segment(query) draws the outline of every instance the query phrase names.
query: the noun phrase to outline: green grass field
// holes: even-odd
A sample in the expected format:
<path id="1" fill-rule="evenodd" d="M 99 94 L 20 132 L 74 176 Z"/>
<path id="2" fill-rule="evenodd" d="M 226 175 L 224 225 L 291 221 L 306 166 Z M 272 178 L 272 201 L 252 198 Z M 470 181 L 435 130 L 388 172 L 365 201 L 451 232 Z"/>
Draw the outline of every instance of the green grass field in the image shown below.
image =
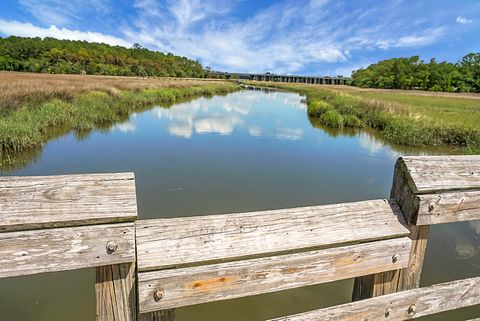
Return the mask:
<path id="1" fill-rule="evenodd" d="M 323 86 L 302 84 L 268 83 L 251 82 L 251 84 L 278 88 L 284 90 L 297 92 L 307 97 L 308 115 L 328 127 L 341 128 L 345 127 L 362 128 L 368 127 L 378 130 L 384 138 L 393 143 L 408 146 L 452 146 L 462 148 L 465 153 L 480 154 L 480 95 L 454 95 L 411 91 L 373 90 L 366 90 L 344 86 Z"/>
<path id="2" fill-rule="evenodd" d="M 434 123 L 441 123 L 450 124 L 458 126 L 475 127 L 480 128 L 480 95 L 479 99 L 450 97 L 423 96 L 389 93 L 359 91 L 351 94 L 367 99 L 385 100 L 394 102 L 411 109 L 411 113 L 417 113 L 428 119 Z"/>

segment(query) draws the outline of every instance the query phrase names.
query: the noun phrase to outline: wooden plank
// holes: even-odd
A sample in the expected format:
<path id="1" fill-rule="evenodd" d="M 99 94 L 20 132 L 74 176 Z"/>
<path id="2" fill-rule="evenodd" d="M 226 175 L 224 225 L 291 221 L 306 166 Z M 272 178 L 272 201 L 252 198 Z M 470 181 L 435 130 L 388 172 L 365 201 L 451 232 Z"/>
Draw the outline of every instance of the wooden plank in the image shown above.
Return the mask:
<path id="1" fill-rule="evenodd" d="M 262 258 L 195 267 L 139 273 L 139 305 L 141 313 L 202 303 L 255 295 L 344 279 L 405 267 L 408 265 L 411 242 L 407 237 L 401 238 L 320 250 Z M 161 299 L 155 294 L 161 292 Z"/>
<path id="2" fill-rule="evenodd" d="M 480 220 L 480 191 L 467 191 L 465 192 L 449 192 L 438 194 L 431 194 L 419 195 L 420 202 L 418 215 L 416 221 L 416 225 L 429 225 L 462 221 Z"/>
<path id="3" fill-rule="evenodd" d="M 38 230 L 0 233 L 0 278 L 66 270 L 70 270 L 97 266 L 130 262 L 135 261 L 134 223 L 115 224 Z M 108 244 L 113 252 L 107 249 Z"/>
<path id="4" fill-rule="evenodd" d="M 277 318 L 272 320 L 277 321 L 344 321 L 365 320 L 374 321 L 378 320 L 401 321 L 411 319 L 456 309 L 480 304 L 480 277 L 439 284 L 424 288 L 420 288 L 386 295 L 364 300 L 299 314 L 291 316 Z"/>
<path id="5" fill-rule="evenodd" d="M 21 177 L 0 177 L 0 232 L 8 231 L 84 225 L 131 221 L 136 220 L 137 214 L 134 173 L 119 173 L 117 174 L 97 174 Z"/>
<path id="6" fill-rule="evenodd" d="M 414 192 L 418 194 L 442 191 L 473 189 L 480 189 L 480 156 L 476 155 L 470 156 L 410 156 L 402 158 L 410 174 L 415 187 Z"/>
<path id="7" fill-rule="evenodd" d="M 96 267 L 96 281 L 95 285 L 96 299 L 96 321 L 137 321 L 137 315 L 136 287 L 135 278 L 135 262 L 127 263 Z"/>
<path id="8" fill-rule="evenodd" d="M 385 200 L 368 201 L 311 207 L 233 214 L 201 216 L 181 218 L 146 220 L 136 222 L 138 267 L 140 271 L 152 270 L 157 268 L 183 265 L 207 261 L 240 258 L 253 255 L 295 250 L 306 248 L 324 247 L 371 240 L 406 236 L 410 232 L 403 224 L 402 216 L 395 203 Z"/>

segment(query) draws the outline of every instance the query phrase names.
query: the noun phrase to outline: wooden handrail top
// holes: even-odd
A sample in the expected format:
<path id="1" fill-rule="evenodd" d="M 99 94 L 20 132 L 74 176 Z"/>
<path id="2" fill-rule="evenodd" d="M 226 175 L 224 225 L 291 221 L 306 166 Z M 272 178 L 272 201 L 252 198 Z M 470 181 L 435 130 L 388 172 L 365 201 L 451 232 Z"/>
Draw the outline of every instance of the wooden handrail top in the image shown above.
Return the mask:
<path id="1" fill-rule="evenodd" d="M 399 161 L 404 163 L 411 178 L 413 190 L 416 194 L 432 193 L 436 193 L 444 191 L 480 189 L 480 155 L 473 155 L 471 156 L 409 156 L 400 158 Z"/>
<path id="2" fill-rule="evenodd" d="M 462 221 L 480 220 L 480 156 L 410 156 L 400 158 L 397 162 L 397 167 L 401 170 L 397 173 L 402 174 L 414 195 L 412 217 L 409 218 L 409 222 L 421 226 Z"/>
<path id="3" fill-rule="evenodd" d="M 134 173 L 117 173 L 113 174 L 87 174 L 25 177 L 0 177 L 0 232 L 72 226 L 125 222 L 137 220 L 137 210 Z"/>
<path id="4" fill-rule="evenodd" d="M 200 264 L 218 260 L 242 259 L 251 256 L 269 255 L 280 252 L 288 252 L 311 248 L 321 248 L 405 236 L 409 234 L 409 230 L 405 226 L 401 212 L 394 201 L 382 200 L 367 201 L 297 208 L 244 213 L 201 216 L 181 218 L 145 220 L 136 222 L 137 255 L 139 271 L 145 271 L 168 267 Z"/>

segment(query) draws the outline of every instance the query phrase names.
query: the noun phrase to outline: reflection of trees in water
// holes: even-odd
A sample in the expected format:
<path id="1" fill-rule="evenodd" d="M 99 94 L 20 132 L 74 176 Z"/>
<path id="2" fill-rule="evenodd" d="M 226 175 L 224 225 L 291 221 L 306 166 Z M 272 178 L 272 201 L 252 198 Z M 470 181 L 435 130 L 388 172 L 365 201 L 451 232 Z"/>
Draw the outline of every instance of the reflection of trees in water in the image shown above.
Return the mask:
<path id="1" fill-rule="evenodd" d="M 6 172 L 10 172 L 12 171 L 21 169 L 35 162 L 41 157 L 42 147 L 36 148 L 28 149 L 18 152 L 4 152 L 0 151 L 0 173 Z"/>
<path id="2" fill-rule="evenodd" d="M 0 150 L 0 172 L 8 172 L 21 169 L 25 167 L 38 160 L 41 156 L 43 146 L 37 146 L 39 147 L 30 148 L 18 151 L 10 151 Z M 56 127 L 54 128 L 49 128 L 45 134 L 44 141 L 47 142 L 58 138 L 68 133 L 71 129 L 64 127 Z"/>
<path id="3" fill-rule="evenodd" d="M 374 148 L 379 148 L 385 146 L 389 147 L 394 152 L 400 155 L 424 155 L 447 154 L 461 154 L 464 152 L 459 148 L 448 146 L 425 146 L 417 147 L 394 144 L 385 139 L 378 131 L 370 128 L 361 129 L 349 128 L 343 128 L 339 129 L 325 126 L 317 118 L 308 116 L 307 117 L 312 127 L 317 128 L 323 131 L 331 137 L 345 136 L 348 137 L 362 136 L 364 142 Z"/>
<path id="4" fill-rule="evenodd" d="M 94 131 L 96 132 L 103 133 L 107 134 L 111 132 L 112 129 L 115 125 L 123 123 L 129 120 L 129 116 L 127 115 L 121 115 L 114 121 L 108 121 L 96 124 L 94 128 L 90 129 L 76 130 L 76 129 L 72 131 L 77 141 L 83 141 L 87 140 Z"/>
<path id="5" fill-rule="evenodd" d="M 43 146 L 26 149 L 19 151 L 0 151 L 0 172 L 9 172 L 22 169 L 35 162 L 41 157 Z M 104 122 L 97 124 L 94 128 L 86 130 L 73 130 L 63 127 L 49 128 L 47 133 L 45 134 L 44 141 L 47 142 L 54 140 L 72 132 L 77 140 L 78 141 L 84 141 L 95 131 L 105 133 L 109 133 L 114 125 L 118 123 L 124 122 L 129 119 L 129 115 L 121 115 L 117 120 Z"/>
<path id="6" fill-rule="evenodd" d="M 340 129 L 336 128 L 328 127 L 324 125 L 320 122 L 318 118 L 307 116 L 309 121 L 312 126 L 312 127 L 320 129 L 326 133 L 331 137 L 335 137 L 342 136 L 352 137 L 358 134 L 359 130 L 351 128 L 344 128 Z"/>

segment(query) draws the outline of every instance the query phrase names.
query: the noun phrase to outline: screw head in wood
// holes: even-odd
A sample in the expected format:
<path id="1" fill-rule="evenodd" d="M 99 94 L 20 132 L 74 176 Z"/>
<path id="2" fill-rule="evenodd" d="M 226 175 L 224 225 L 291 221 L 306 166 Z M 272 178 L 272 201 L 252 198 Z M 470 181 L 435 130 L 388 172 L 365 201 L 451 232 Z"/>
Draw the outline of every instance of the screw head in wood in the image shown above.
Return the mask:
<path id="1" fill-rule="evenodd" d="M 416 307 L 415 304 L 413 304 L 408 308 L 408 312 L 410 315 L 414 315 L 416 311 Z"/>
<path id="2" fill-rule="evenodd" d="M 164 291 L 160 290 L 156 290 L 153 295 L 155 301 L 160 301 L 164 296 Z"/>
<path id="3" fill-rule="evenodd" d="M 107 253 L 110 254 L 114 253 L 117 250 L 118 246 L 114 241 L 109 241 L 106 246 Z"/>
<path id="4" fill-rule="evenodd" d="M 388 307 L 385 311 L 385 317 L 389 317 L 391 314 L 393 310 L 391 309 L 393 308 Z"/>
<path id="5" fill-rule="evenodd" d="M 400 256 L 398 253 L 395 253 L 392 257 L 392 262 L 395 263 L 399 260 Z"/>

